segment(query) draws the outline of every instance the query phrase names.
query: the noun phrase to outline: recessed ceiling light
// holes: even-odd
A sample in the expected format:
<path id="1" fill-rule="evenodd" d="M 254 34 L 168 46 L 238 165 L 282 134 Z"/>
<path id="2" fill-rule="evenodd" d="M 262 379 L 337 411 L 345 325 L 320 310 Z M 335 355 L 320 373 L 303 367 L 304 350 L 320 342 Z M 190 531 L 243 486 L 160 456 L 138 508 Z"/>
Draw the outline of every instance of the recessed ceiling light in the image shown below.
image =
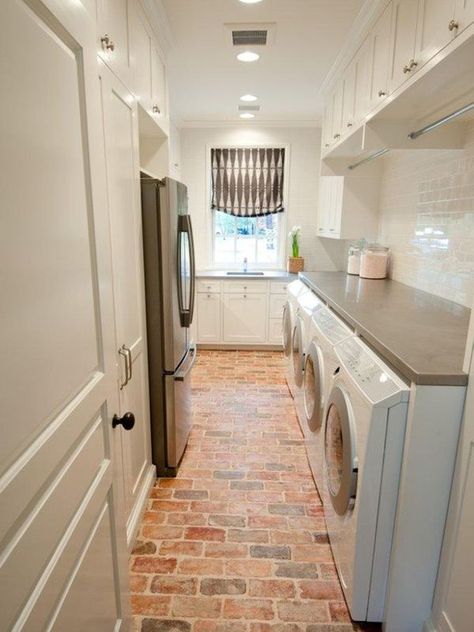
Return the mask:
<path id="1" fill-rule="evenodd" d="M 262 0 L 240 0 L 241 2 L 249 4 L 257 3 L 261 1 Z"/>
<path id="2" fill-rule="evenodd" d="M 260 56 L 256 53 L 251 51 L 245 51 L 238 54 L 237 57 L 238 60 L 244 62 L 252 62 L 258 60 Z"/>
<path id="3" fill-rule="evenodd" d="M 251 113 L 247 112 L 245 112 L 240 114 L 240 118 L 245 119 L 251 119 L 255 118 L 255 115 Z"/>
<path id="4" fill-rule="evenodd" d="M 240 97 L 240 100 L 246 102 L 253 102 L 257 100 L 259 98 L 255 96 L 250 94 L 247 94 Z"/>

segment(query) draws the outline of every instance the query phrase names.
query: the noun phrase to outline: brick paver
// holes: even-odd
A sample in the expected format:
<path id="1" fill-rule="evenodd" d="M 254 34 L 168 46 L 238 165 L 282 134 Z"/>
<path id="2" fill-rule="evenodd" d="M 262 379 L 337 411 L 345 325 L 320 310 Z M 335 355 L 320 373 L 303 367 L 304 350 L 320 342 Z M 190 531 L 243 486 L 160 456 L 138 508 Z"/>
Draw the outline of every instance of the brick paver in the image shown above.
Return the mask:
<path id="1" fill-rule="evenodd" d="M 335 570 L 327 537 L 321 503 L 312 479 L 292 400 L 285 382 L 283 358 L 280 352 L 200 351 L 193 374 L 193 430 L 177 479 L 159 479 L 152 491 L 131 561 L 131 587 L 135 629 L 141 632 L 346 632 L 363 629 L 351 623 Z"/>

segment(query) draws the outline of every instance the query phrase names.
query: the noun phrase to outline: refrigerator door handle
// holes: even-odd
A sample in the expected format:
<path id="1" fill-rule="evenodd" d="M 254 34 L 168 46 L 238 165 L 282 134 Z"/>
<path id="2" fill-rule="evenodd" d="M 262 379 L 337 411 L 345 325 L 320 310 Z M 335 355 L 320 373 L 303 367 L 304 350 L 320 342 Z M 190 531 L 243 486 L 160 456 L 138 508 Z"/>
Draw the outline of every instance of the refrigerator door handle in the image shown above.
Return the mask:
<path id="1" fill-rule="evenodd" d="M 178 250 L 177 254 L 178 260 L 178 303 L 180 314 L 181 323 L 183 327 L 189 327 L 192 321 L 194 309 L 195 279 L 195 259 L 193 237 L 191 219 L 189 215 L 180 215 L 178 219 Z M 183 279 L 187 271 L 183 266 L 183 256 L 186 262 L 189 262 L 189 275 L 190 279 L 189 300 L 186 305 L 185 296 L 185 290 L 183 287 Z M 188 252 L 183 254 L 182 249 L 184 243 L 187 243 Z M 186 233 L 187 239 L 182 238 Z"/>
<path id="2" fill-rule="evenodd" d="M 187 376 L 192 369 L 194 365 L 196 358 L 196 350 L 194 346 L 189 348 L 187 356 L 190 357 L 190 361 L 185 360 L 183 363 L 183 370 L 178 371 L 174 376 L 174 380 L 177 381 L 184 382 Z"/>
<path id="3" fill-rule="evenodd" d="M 189 327 L 193 320 L 194 311 L 195 303 L 195 291 L 196 275 L 195 254 L 194 241 L 193 236 L 191 219 L 188 214 L 189 222 L 189 234 L 188 236 L 189 240 L 190 254 L 190 277 L 191 281 L 190 294 L 189 319 Z"/>

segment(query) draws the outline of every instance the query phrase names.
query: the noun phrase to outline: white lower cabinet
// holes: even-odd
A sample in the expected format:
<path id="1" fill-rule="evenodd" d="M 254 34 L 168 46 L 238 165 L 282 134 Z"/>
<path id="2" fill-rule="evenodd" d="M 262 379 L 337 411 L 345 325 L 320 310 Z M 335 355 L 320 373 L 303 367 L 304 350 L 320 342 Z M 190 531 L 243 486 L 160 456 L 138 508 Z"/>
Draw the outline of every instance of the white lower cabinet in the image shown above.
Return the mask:
<path id="1" fill-rule="evenodd" d="M 198 280 L 196 300 L 197 310 L 197 326 L 196 331 L 197 343 L 201 345 L 221 345 L 228 348 L 233 345 L 242 345 L 251 347 L 253 345 L 281 345 L 281 323 L 283 308 L 286 298 L 287 282 L 282 280 L 269 282 L 265 279 L 233 280 L 212 280 L 203 278 Z"/>
<path id="2" fill-rule="evenodd" d="M 267 320 L 266 316 L 267 308 L 267 293 L 249 293 L 245 294 L 235 293 L 223 293 L 223 341 L 230 343 L 234 342 L 239 343 L 266 343 L 266 338 Z"/>
<path id="3" fill-rule="evenodd" d="M 197 293 L 197 333 L 198 341 L 202 343 L 218 343 L 221 339 L 221 305 L 220 294 L 212 293 Z"/>

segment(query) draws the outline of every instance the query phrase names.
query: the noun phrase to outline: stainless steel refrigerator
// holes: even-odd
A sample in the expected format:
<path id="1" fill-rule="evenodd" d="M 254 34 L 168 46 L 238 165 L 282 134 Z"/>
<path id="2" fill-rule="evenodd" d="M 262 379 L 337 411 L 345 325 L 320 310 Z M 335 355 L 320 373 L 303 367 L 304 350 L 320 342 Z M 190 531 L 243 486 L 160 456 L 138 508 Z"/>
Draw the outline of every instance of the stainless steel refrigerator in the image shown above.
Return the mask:
<path id="1" fill-rule="evenodd" d="M 160 476 L 175 475 L 184 452 L 191 427 L 190 385 L 191 371 L 195 358 L 195 349 L 191 342 L 190 327 L 193 318 L 195 289 L 195 261 L 191 219 L 188 213 L 187 189 L 185 185 L 169 178 L 158 180 L 141 173 L 141 186 L 146 306 L 152 450 L 153 461 Z"/>

